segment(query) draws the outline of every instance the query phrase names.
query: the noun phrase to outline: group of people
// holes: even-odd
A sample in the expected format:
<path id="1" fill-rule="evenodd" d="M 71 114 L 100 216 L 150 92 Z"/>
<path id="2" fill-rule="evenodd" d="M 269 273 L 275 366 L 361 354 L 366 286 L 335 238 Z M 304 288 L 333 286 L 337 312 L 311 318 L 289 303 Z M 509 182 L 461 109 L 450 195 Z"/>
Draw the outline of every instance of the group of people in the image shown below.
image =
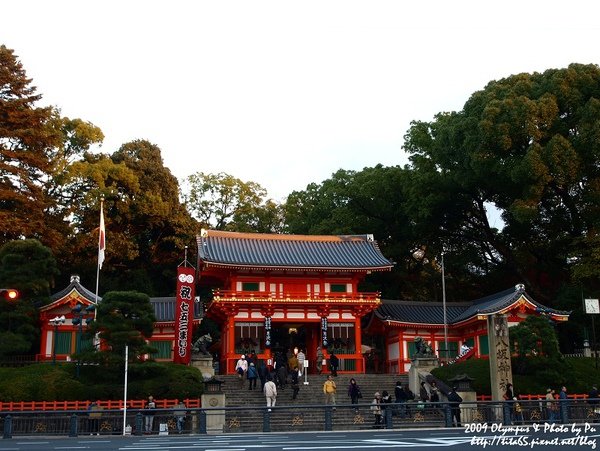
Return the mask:
<path id="1" fill-rule="evenodd" d="M 153 396 L 149 396 L 144 406 L 143 414 L 144 416 L 144 434 L 151 434 L 153 431 L 154 423 L 154 419 L 156 411 L 156 403 L 154 400 Z M 178 433 L 180 434 L 183 432 L 187 413 L 185 402 L 180 401 L 175 407 L 173 414 L 175 418 L 175 425 Z"/>
<path id="2" fill-rule="evenodd" d="M 266 383 L 271 380 L 279 390 L 284 390 L 290 383 L 293 391 L 293 399 L 297 398 L 300 386 L 299 382 L 305 370 L 307 358 L 302 348 L 292 354 L 289 358 L 284 350 L 276 352 L 271 366 L 262 361 L 259 361 L 255 353 L 245 354 L 241 355 L 236 363 L 235 370 L 238 375 L 239 381 L 239 388 L 244 389 L 248 380 L 248 389 L 253 390 L 257 389 L 257 381 L 260 380 L 260 388 L 264 393 L 264 388 Z M 318 374 L 322 374 L 323 368 L 327 361 L 321 348 L 317 346 L 315 366 Z M 339 358 L 332 352 L 329 356 L 329 368 L 333 377 L 337 377 L 337 372 L 339 365 Z"/>
<path id="3" fill-rule="evenodd" d="M 566 408 L 566 404 L 555 401 L 558 400 L 567 400 L 567 388 L 563 385 L 558 395 L 555 390 L 551 388 L 547 388 L 546 393 L 545 400 L 546 420 L 550 423 L 560 421 L 561 415 L 561 408 Z M 590 404 L 599 402 L 593 398 L 598 398 L 598 391 L 594 385 L 588 396 L 591 399 Z"/>
<path id="4" fill-rule="evenodd" d="M 401 381 L 397 381 L 394 391 L 395 401 L 388 391 L 376 392 L 370 406 L 370 410 L 374 417 L 374 427 L 377 428 L 383 427 L 386 409 L 390 408 L 393 415 L 397 415 L 404 416 L 411 414 L 406 404 L 409 401 L 432 402 L 440 402 L 440 392 L 434 380 L 427 389 L 425 382 L 421 383 L 420 394 L 416 397 L 407 384 L 402 385 Z M 337 387 L 334 376 L 330 374 L 327 378 L 323 385 L 323 391 L 325 398 L 325 405 L 331 406 L 335 410 Z M 355 378 L 351 378 L 347 388 L 347 396 L 350 398 L 351 404 L 359 404 L 360 400 L 363 396 L 361 389 Z M 456 407 L 457 422 L 460 427 L 460 413 L 457 407 L 463 399 L 460 399 L 457 405 L 451 404 L 451 407 Z M 394 403 L 397 404 L 394 406 L 387 406 Z M 358 412 L 358 408 L 354 408 L 355 412 Z"/>

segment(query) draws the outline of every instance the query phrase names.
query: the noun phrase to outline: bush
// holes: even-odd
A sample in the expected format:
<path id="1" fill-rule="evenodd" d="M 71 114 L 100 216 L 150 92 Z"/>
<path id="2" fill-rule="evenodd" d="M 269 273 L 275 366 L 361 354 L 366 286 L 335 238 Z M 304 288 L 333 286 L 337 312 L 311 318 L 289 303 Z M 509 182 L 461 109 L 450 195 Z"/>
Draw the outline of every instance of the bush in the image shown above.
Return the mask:
<path id="1" fill-rule="evenodd" d="M 543 357 L 532 357 L 524 359 L 513 358 L 512 362 L 513 368 L 513 386 L 516 394 L 545 394 L 548 387 L 558 389 L 565 384 L 569 393 L 588 393 L 591 388 L 592 384 L 598 384 L 600 380 L 600 370 L 596 369 L 594 359 L 588 358 L 574 358 L 550 359 Z M 491 395 L 489 361 L 481 359 L 471 359 L 464 362 L 435 369 L 431 372 L 434 376 L 447 383 L 452 378 L 459 374 L 466 374 L 474 379 L 472 386 L 478 394 Z M 520 370 L 520 374 L 514 371 L 517 366 Z"/>
<path id="2" fill-rule="evenodd" d="M 36 364 L 19 368 L 0 368 L 0 399 L 4 401 L 80 400 L 114 400 L 123 399 L 124 374 L 123 368 L 105 367 L 86 365 L 80 366 L 80 378 L 75 378 L 75 364 Z M 128 374 L 128 399 L 144 399 L 151 394 L 156 398 L 183 399 L 200 397 L 203 391 L 203 379 L 199 369 L 178 364 L 168 363 L 144 362 L 129 365 Z"/>

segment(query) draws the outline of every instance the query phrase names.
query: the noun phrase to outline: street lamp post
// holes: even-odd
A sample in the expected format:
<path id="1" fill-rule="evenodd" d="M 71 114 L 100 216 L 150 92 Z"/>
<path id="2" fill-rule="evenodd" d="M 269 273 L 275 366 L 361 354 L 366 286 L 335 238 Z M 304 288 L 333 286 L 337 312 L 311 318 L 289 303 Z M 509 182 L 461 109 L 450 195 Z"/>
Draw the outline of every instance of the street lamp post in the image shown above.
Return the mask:
<path id="1" fill-rule="evenodd" d="M 57 336 L 58 328 L 60 325 L 64 324 L 66 319 L 64 315 L 61 316 L 56 316 L 56 317 L 49 320 L 50 326 L 51 324 L 54 328 L 53 338 L 52 351 L 52 357 L 53 365 L 57 364 L 56 363 L 56 340 Z"/>
<path id="2" fill-rule="evenodd" d="M 94 319 L 95 304 L 88 305 L 85 309 L 82 308 L 82 304 L 78 304 L 71 310 L 74 316 L 72 320 L 72 324 L 78 326 L 77 340 L 76 349 L 77 358 L 76 369 L 76 377 L 79 378 L 80 372 L 80 362 L 81 342 L 81 338 L 83 331 L 83 322 L 85 318 L 86 324 L 91 323 Z"/>

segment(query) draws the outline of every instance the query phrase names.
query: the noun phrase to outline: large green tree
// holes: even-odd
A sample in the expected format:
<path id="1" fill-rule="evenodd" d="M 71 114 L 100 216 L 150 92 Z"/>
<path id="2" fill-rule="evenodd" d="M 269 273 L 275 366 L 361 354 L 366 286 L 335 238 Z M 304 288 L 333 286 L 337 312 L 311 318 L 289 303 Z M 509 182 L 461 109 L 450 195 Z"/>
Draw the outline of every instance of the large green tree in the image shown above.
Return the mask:
<path id="1" fill-rule="evenodd" d="M 106 228 L 106 257 L 100 282 L 103 291 L 133 289 L 152 295 L 169 293 L 175 291 L 175 273 L 177 265 L 183 259 L 185 245 L 194 249 L 197 226 L 179 200 L 179 188 L 177 180 L 164 165 L 159 148 L 144 139 L 125 144 L 112 155 L 96 155 L 86 154 L 84 159 L 70 164 L 67 181 L 72 202 L 75 207 L 72 218 L 76 229 L 82 232 L 70 237 L 70 247 L 76 250 L 76 258 L 64 265 L 73 271 L 83 267 L 89 278 L 94 278 L 97 252 L 100 197 L 105 197 L 104 209 Z"/>
<path id="2" fill-rule="evenodd" d="M 90 325 L 88 330 L 91 335 L 98 333 L 100 339 L 104 342 L 105 350 L 101 351 L 102 360 L 111 363 L 117 363 L 123 360 L 125 347 L 129 346 L 129 355 L 132 360 L 138 359 L 141 355 L 155 351 L 146 344 L 146 340 L 152 336 L 154 324 L 156 320 L 149 298 L 146 294 L 133 291 L 120 292 L 112 291 L 105 294 L 97 307 L 96 318 Z"/>
<path id="3" fill-rule="evenodd" d="M 0 356 L 27 354 L 39 348 L 37 339 L 39 334 L 38 315 L 37 308 L 48 302 L 55 277 L 58 273 L 56 262 L 50 249 L 42 245 L 39 241 L 31 239 L 11 241 L 0 247 L 0 288 L 16 288 L 19 292 L 19 298 L 10 301 L 0 295 Z"/>
<path id="4" fill-rule="evenodd" d="M 183 199 L 188 210 L 197 221 L 204 227 L 209 227 L 219 230 L 226 230 L 244 232 L 261 232 L 265 233 L 280 231 L 282 219 L 280 206 L 271 199 L 268 199 L 266 190 L 256 182 L 245 182 L 231 175 L 223 173 L 209 174 L 198 172 L 187 177 L 182 190 Z"/>
<path id="5" fill-rule="evenodd" d="M 382 290 L 385 297 L 405 297 L 413 299 L 441 299 L 441 279 L 438 267 L 425 260 L 416 257 L 417 251 L 428 245 L 428 237 L 422 235 L 415 226 L 415 219 L 409 215 L 408 205 L 418 201 L 411 196 L 419 196 L 411 191 L 414 174 L 410 169 L 397 166 L 387 167 L 379 165 L 360 171 L 339 170 L 320 184 L 311 183 L 305 190 L 291 192 L 285 204 L 285 230 L 290 233 L 305 234 L 373 234 L 385 256 L 397 263 L 392 272 L 372 275 L 363 289 Z"/>
<path id="6" fill-rule="evenodd" d="M 600 69 L 595 65 L 571 64 L 568 68 L 547 70 L 543 73 L 521 74 L 491 82 L 481 91 L 474 93 L 460 112 L 438 114 L 433 122 L 414 122 L 406 137 L 406 150 L 410 153 L 417 183 L 414 188 L 420 195 L 420 205 L 414 209 L 420 222 L 430 224 L 430 230 L 438 230 L 440 241 L 462 265 L 457 270 L 476 279 L 486 278 L 488 284 L 524 281 L 528 290 L 544 301 L 551 302 L 558 289 L 574 274 L 598 284 L 598 241 L 597 237 L 600 182 L 598 162 L 600 154 Z M 490 222 L 488 212 L 498 210 L 505 225 L 502 229 Z"/>

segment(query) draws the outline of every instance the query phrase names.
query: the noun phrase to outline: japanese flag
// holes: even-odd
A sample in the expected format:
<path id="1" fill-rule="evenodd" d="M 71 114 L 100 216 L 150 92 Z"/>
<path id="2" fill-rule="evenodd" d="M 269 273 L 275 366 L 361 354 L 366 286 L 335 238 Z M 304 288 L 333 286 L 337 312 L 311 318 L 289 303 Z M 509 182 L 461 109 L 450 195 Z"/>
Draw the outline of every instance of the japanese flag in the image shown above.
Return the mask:
<path id="1" fill-rule="evenodd" d="M 98 254 L 98 265 L 101 270 L 105 257 L 105 249 L 106 245 L 105 238 L 105 227 L 103 213 L 103 205 L 101 202 L 100 221 L 99 235 Z"/>

